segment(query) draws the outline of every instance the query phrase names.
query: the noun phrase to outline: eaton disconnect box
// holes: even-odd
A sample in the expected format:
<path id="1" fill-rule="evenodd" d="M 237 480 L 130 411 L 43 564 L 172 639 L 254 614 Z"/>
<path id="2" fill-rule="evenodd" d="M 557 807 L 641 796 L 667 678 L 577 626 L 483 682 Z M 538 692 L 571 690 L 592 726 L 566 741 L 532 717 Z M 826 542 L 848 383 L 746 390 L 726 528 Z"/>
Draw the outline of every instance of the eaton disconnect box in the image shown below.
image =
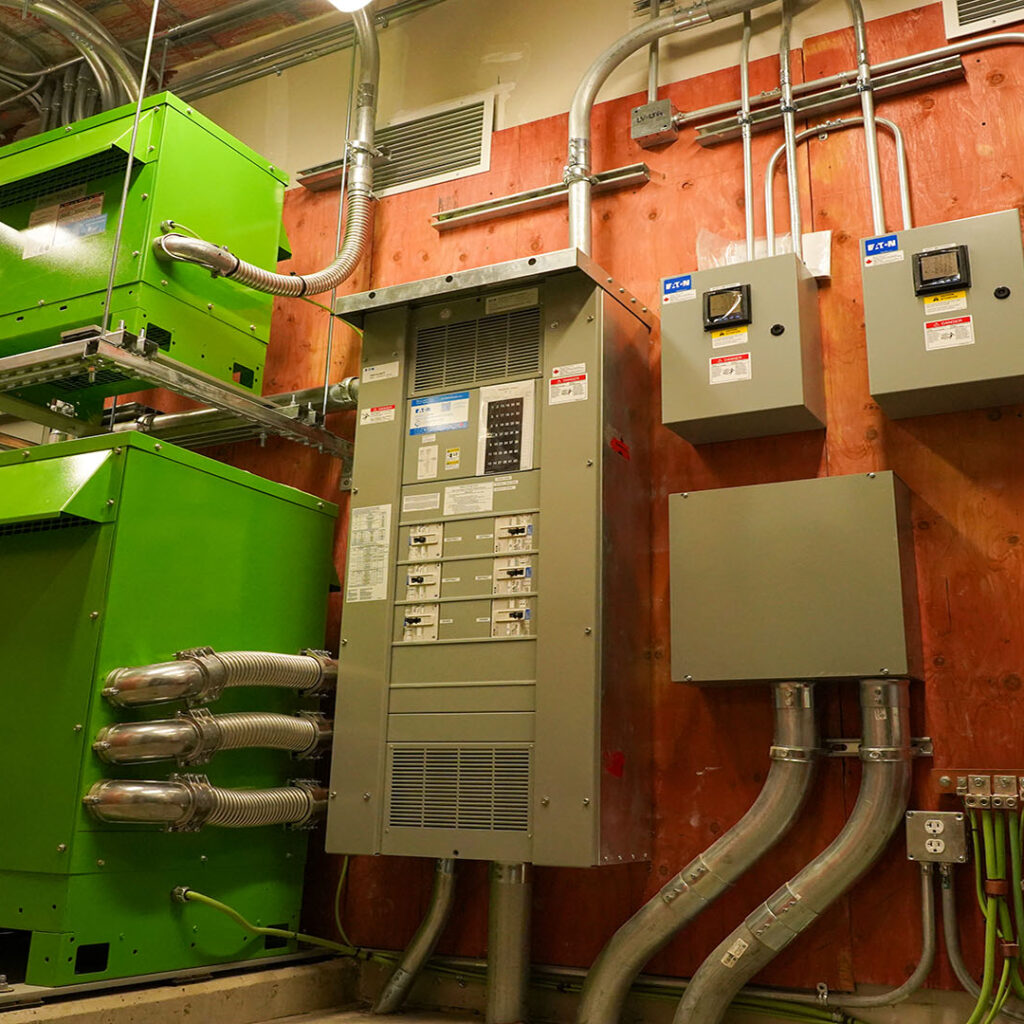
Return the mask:
<path id="1" fill-rule="evenodd" d="M 670 535 L 672 679 L 679 682 L 722 683 L 904 677 L 921 677 L 921 646 L 909 490 L 892 472 L 879 472 L 676 494 L 669 497 Z"/>
<path id="2" fill-rule="evenodd" d="M 1024 312 L 1024 260 L 1019 213 L 1011 210 L 892 233 L 862 241 L 862 272 L 871 395 L 889 417 L 899 418 L 1024 402 L 1024 349 L 1019 338 Z"/>
<path id="3" fill-rule="evenodd" d="M 327 847 L 332 852 L 474 858 L 578 866 L 635 861 L 648 855 L 650 783 L 649 604 L 649 316 L 638 301 L 574 249 L 338 299 L 338 314 L 365 331 L 345 594 Z"/>
<path id="4" fill-rule="evenodd" d="M 666 278 L 662 281 L 662 422 L 693 444 L 731 440 L 824 428 L 825 406 L 816 284 L 812 275 L 794 254 L 783 255 Z"/>

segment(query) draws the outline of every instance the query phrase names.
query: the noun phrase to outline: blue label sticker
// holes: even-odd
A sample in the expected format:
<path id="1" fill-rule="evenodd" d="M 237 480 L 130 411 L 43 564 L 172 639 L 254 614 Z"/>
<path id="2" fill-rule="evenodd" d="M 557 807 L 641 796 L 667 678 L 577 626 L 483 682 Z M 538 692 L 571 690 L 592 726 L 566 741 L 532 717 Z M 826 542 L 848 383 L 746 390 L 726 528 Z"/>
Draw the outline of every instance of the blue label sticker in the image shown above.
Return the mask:
<path id="1" fill-rule="evenodd" d="M 468 428 L 470 391 L 411 400 L 409 430 L 410 435 L 418 435 L 464 429 Z"/>
<path id="2" fill-rule="evenodd" d="M 664 279 L 662 287 L 663 296 L 667 302 L 671 296 L 681 292 L 693 290 L 692 275 L 688 274 Z"/>
<path id="3" fill-rule="evenodd" d="M 107 214 L 100 214 L 80 221 L 61 224 L 61 229 L 67 230 L 82 238 L 104 233 L 107 226 Z"/>
<path id="4" fill-rule="evenodd" d="M 863 243 L 865 256 L 873 256 L 898 250 L 899 246 L 897 233 L 888 235 L 865 239 Z"/>

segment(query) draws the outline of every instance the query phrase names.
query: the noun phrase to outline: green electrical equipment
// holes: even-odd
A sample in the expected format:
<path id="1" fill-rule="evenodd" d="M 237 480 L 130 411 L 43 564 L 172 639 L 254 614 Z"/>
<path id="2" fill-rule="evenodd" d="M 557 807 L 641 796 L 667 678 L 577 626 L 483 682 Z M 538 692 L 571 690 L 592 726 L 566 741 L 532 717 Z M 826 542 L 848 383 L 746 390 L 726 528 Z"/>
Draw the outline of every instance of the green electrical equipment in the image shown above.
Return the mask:
<path id="1" fill-rule="evenodd" d="M 254 923 L 294 930 L 298 925 L 308 833 L 301 828 L 322 809 L 326 792 L 313 780 L 325 770 L 312 756 L 329 741 L 330 722 L 321 715 L 319 694 L 336 672 L 334 660 L 305 650 L 323 643 L 335 507 L 316 498 L 140 434 L 123 433 L 0 454 L 0 776 L 4 781 L 4 827 L 0 831 L 0 971 L 10 984 L 50 987 L 190 969 L 289 953 L 289 942 L 253 936 L 207 907 L 172 902 L 172 889 L 186 885 L 227 901 Z M 279 823 L 236 830 L 261 816 Z"/>
<path id="2" fill-rule="evenodd" d="M 111 326 L 141 335 L 182 363 L 260 395 L 273 299 L 230 280 L 216 280 L 201 266 L 158 259 L 152 245 L 173 217 L 177 231 L 213 238 L 243 259 L 271 268 L 288 254 L 281 219 L 287 176 L 171 93 L 146 98 L 139 126 L 111 306 Z M 0 157 L 0 357 L 60 344 L 62 333 L 102 323 L 135 109 L 127 105 L 2 148 Z M 104 397 L 133 390 L 138 383 L 110 370 L 61 383 L 59 398 L 94 413 Z M 21 396 L 44 404 L 54 397 L 52 388 L 35 387 Z"/>

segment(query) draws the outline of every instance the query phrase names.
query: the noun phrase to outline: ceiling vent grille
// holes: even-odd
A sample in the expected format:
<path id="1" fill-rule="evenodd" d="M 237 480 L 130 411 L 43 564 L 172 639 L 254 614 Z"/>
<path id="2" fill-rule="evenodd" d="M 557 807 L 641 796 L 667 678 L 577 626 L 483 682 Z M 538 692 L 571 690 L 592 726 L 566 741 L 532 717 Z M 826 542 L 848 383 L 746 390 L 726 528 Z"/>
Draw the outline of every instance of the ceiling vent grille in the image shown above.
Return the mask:
<path id="1" fill-rule="evenodd" d="M 419 393 L 453 387 L 468 386 L 510 377 L 521 378 L 539 373 L 541 335 L 539 306 L 464 322 L 421 329 L 417 334 L 415 348 L 414 392 Z"/>
<path id="2" fill-rule="evenodd" d="M 392 745 L 388 817 L 389 827 L 524 832 L 529 832 L 531 753 L 530 746 L 435 745 Z"/>
<path id="3" fill-rule="evenodd" d="M 947 38 L 952 39 L 1024 20 L 1024 0 L 943 0 L 943 7 Z"/>

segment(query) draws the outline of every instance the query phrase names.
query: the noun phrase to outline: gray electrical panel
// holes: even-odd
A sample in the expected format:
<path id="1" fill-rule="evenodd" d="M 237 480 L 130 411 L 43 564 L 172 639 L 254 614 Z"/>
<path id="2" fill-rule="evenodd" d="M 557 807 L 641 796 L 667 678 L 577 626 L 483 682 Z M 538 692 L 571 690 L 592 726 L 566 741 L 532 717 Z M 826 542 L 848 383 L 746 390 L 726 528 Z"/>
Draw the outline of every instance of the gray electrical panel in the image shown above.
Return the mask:
<path id="1" fill-rule="evenodd" d="M 862 241 L 862 272 L 871 395 L 889 417 L 899 418 L 1024 402 L 1024 349 L 1019 340 L 1024 316 L 1024 252 L 1018 211 L 1012 210 L 896 232 Z"/>
<path id="2" fill-rule="evenodd" d="M 825 405 L 816 282 L 801 260 L 791 253 L 667 278 L 662 280 L 662 422 L 693 444 L 697 444 L 819 429 L 825 426 Z"/>
<path id="3" fill-rule="evenodd" d="M 574 249 L 341 298 L 336 312 L 364 332 L 327 847 L 331 852 L 473 858 L 574 866 L 627 862 L 648 857 L 650 800 L 649 355 L 651 317 L 641 303 Z"/>
<path id="4" fill-rule="evenodd" d="M 706 683 L 856 679 L 886 676 L 921 678 L 921 647 L 909 491 L 891 471 L 677 494 L 669 496 L 670 536 L 672 678 L 676 681 Z"/>

